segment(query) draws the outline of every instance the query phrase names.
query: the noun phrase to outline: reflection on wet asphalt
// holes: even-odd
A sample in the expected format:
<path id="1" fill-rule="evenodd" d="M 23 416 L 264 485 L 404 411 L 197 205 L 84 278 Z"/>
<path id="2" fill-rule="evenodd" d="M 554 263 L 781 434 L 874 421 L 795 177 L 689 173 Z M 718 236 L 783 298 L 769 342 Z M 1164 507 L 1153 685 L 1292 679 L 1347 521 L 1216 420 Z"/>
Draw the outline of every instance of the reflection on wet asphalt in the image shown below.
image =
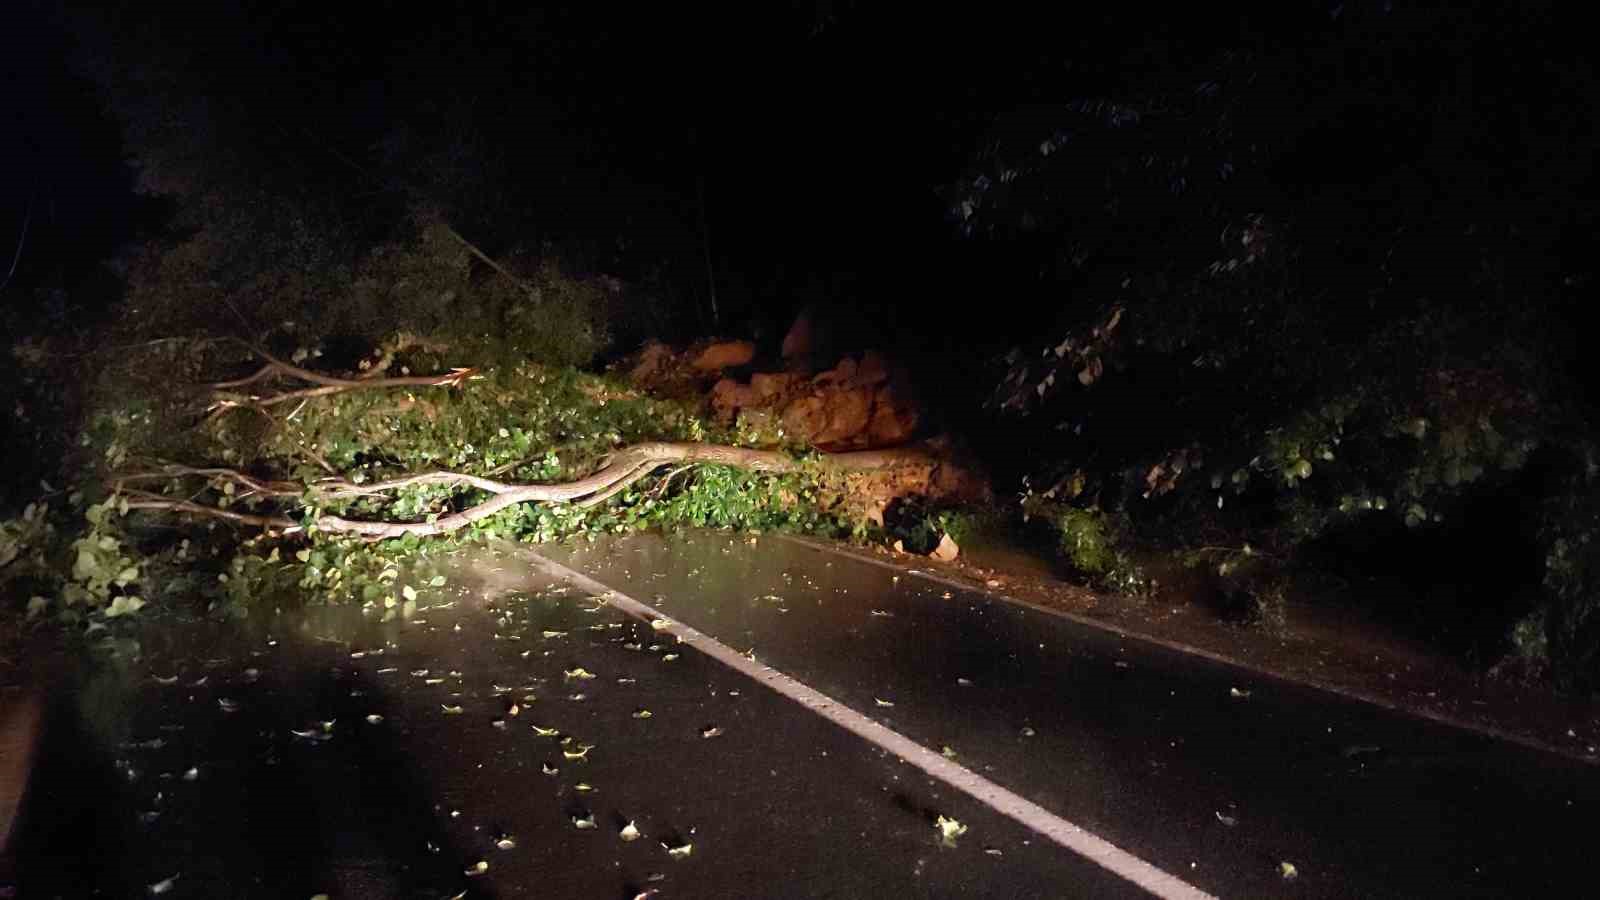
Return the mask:
<path id="1" fill-rule="evenodd" d="M 141 651 L 60 686 L 18 850 L 22 896 L 313 897 L 596 897 L 1131 896 L 1128 886 L 719 664 L 690 652 L 585 594 L 534 580 L 510 558 L 462 560 L 443 588 L 421 591 L 413 618 L 353 607 L 258 617 L 248 622 L 146 622 Z M 970 830 L 951 847 L 940 843 L 937 817 L 958 819 Z"/>
<path id="2" fill-rule="evenodd" d="M 968 767 L 1201 888 L 1226 896 L 1521 896 L 1562 894 L 1571 872 L 1583 870 L 1590 853 L 1590 823 L 1600 803 L 1600 769 L 1134 641 L 1055 617 L 780 538 L 705 532 L 669 540 L 646 535 L 568 546 L 539 548 L 539 552 L 643 601 L 873 717 L 930 748 L 947 748 Z"/>

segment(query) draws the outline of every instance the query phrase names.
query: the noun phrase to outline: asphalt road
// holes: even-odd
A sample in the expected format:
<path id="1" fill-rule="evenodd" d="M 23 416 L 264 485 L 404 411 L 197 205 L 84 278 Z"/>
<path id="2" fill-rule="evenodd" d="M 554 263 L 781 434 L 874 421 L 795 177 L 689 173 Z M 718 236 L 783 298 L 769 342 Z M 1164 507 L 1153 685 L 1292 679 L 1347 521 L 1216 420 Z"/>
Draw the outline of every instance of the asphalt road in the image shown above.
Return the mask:
<path id="1" fill-rule="evenodd" d="M 57 687 L 16 847 L 20 896 L 315 897 L 1140 897 L 1130 882 L 977 798 L 724 663 L 623 611 L 623 602 L 536 572 L 530 560 L 459 559 L 444 588 L 422 590 L 414 619 L 343 608 L 233 622 L 148 622 L 120 655 Z M 786 540 L 705 533 L 538 550 L 753 659 L 876 723 L 1201 890 L 1225 896 L 1555 896 L 1584 875 L 1600 772 L 1593 767 L 1228 668 Z M 940 817 L 966 829 L 945 841 Z"/>
<path id="2" fill-rule="evenodd" d="M 1600 768 L 1154 646 L 908 574 L 779 539 L 702 534 L 673 542 L 645 536 L 551 555 L 724 641 L 932 748 L 952 747 L 963 764 L 1199 888 L 1223 896 L 1572 896 L 1592 853 L 1592 824 L 1600 807 Z M 1054 896 L 1093 894 L 1064 884 Z"/>

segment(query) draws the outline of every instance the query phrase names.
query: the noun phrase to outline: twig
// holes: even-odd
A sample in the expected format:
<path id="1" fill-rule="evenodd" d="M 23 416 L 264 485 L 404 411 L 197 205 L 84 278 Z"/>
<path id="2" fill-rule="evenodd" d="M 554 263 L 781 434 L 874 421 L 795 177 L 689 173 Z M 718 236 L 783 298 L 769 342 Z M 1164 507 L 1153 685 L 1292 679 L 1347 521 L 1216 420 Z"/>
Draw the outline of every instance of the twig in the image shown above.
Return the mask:
<path id="1" fill-rule="evenodd" d="M 463 237 L 450 226 L 445 224 L 444 229 L 451 237 L 463 245 L 468 251 L 519 287 L 531 296 L 536 295 L 536 289 L 531 285 L 516 276 Z"/>
<path id="2" fill-rule="evenodd" d="M 1195 548 L 1189 548 L 1188 552 L 1201 553 L 1226 553 L 1267 559 L 1275 561 L 1284 561 L 1279 557 L 1265 553 L 1253 547 L 1242 547 L 1238 548 L 1225 546 L 1204 546 Z"/>
<path id="3" fill-rule="evenodd" d="M 278 359 L 259 349 L 254 351 L 269 361 L 251 375 L 229 381 L 210 383 L 207 387 L 218 391 L 245 386 L 276 374 L 288 375 L 319 387 L 290 393 L 294 396 L 314 396 L 320 393 L 332 393 L 327 388 L 346 390 L 375 387 L 410 386 L 447 386 L 458 387 L 461 383 L 477 375 L 476 368 L 454 368 L 448 373 L 437 375 L 411 376 L 393 376 L 365 379 L 346 379 L 315 372 Z"/>
<path id="4" fill-rule="evenodd" d="M 118 476 L 113 483 L 117 490 L 126 482 L 176 478 L 186 476 L 218 478 L 240 484 L 261 495 L 279 497 L 298 497 L 304 489 L 294 482 L 262 480 L 230 468 L 198 468 L 172 464 L 164 466 L 158 471 L 133 472 Z"/>
<path id="5" fill-rule="evenodd" d="M 328 463 L 326 459 L 309 447 L 301 447 L 300 451 L 331 475 L 338 477 L 338 472 Z"/>
<path id="6" fill-rule="evenodd" d="M 25 215 L 17 246 L 12 263 L 4 280 L 0 280 L 0 291 L 8 286 L 16 271 L 21 258 L 31 222 L 32 203 L 30 199 Z"/>
<path id="7" fill-rule="evenodd" d="M 664 495 L 670 484 L 677 476 L 690 470 L 694 467 L 689 465 L 683 465 L 675 468 L 666 474 L 658 483 L 652 491 L 652 496 L 659 498 Z"/>
<path id="8" fill-rule="evenodd" d="M 120 492 L 125 496 L 131 498 L 126 505 L 129 510 L 159 510 L 191 514 L 234 521 L 242 524 L 271 529 L 280 529 L 286 534 L 302 531 L 302 525 L 286 516 L 270 516 L 242 513 L 184 500 L 176 500 L 144 491 L 127 490 Z"/>

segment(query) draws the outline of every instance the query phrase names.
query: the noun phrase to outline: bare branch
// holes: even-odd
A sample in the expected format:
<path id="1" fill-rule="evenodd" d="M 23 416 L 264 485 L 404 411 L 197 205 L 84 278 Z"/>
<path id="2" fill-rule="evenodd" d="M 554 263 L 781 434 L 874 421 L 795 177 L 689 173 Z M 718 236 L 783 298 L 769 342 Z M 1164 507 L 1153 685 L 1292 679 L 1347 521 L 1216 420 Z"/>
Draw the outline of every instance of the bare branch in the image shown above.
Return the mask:
<path id="1" fill-rule="evenodd" d="M 129 498 L 127 505 L 128 510 L 162 510 L 223 519 L 257 527 L 281 530 L 285 533 L 294 533 L 302 530 L 302 525 L 287 516 L 272 516 L 243 513 L 185 500 L 177 500 L 139 490 L 122 490 L 121 494 Z"/>
<path id="2" fill-rule="evenodd" d="M 117 490 L 127 482 L 169 479 L 186 476 L 218 478 L 238 484 L 259 495 L 278 497 L 298 497 L 305 489 L 295 482 L 258 479 L 231 468 L 197 468 L 173 464 L 162 466 L 159 470 L 127 473 L 119 476 L 112 482 Z"/>
<path id="3" fill-rule="evenodd" d="M 327 499 L 344 499 L 362 496 L 371 496 L 411 486 L 436 484 L 453 485 L 465 484 L 490 493 L 499 494 L 515 490 L 522 486 L 503 483 L 463 473 L 439 471 L 368 484 L 357 484 L 341 478 L 321 480 L 311 487 Z"/>
<path id="4" fill-rule="evenodd" d="M 655 468 L 656 464 L 644 463 L 603 490 L 575 503 L 578 508 L 587 509 L 602 504 L 649 474 Z"/>
<path id="5" fill-rule="evenodd" d="M 215 399 L 209 411 L 213 413 L 236 407 L 251 407 L 263 412 L 267 407 L 289 402 L 361 389 L 396 387 L 428 387 L 432 386 L 459 387 L 468 379 L 478 377 L 476 368 L 454 368 L 448 373 L 432 375 L 371 377 L 357 380 L 322 374 L 280 359 L 258 347 L 251 346 L 251 351 L 268 361 L 253 373 L 238 379 L 210 383 L 204 386 L 213 391 Z M 283 391 L 273 394 L 241 394 L 236 390 L 276 376 L 282 376 L 307 382 L 314 386 Z"/>
<path id="6" fill-rule="evenodd" d="M 631 445 L 615 451 L 599 470 L 583 478 L 560 484 L 507 484 L 463 473 L 435 471 L 362 486 L 341 479 L 312 486 L 327 499 L 349 499 L 421 484 L 467 485 L 494 495 L 468 508 L 420 522 L 370 521 L 323 515 L 314 524 L 319 530 L 380 540 L 408 535 L 429 536 L 449 533 L 491 516 L 504 509 L 526 502 L 572 502 L 582 509 L 602 504 L 665 464 L 680 463 L 673 476 L 693 465 L 705 463 L 726 465 L 764 473 L 799 472 L 813 465 L 820 471 L 841 473 L 884 469 L 904 465 L 937 464 L 937 458 L 918 448 L 825 455 L 812 463 L 801 461 L 783 452 L 698 443 L 649 442 Z M 124 488 L 119 484 L 119 493 L 135 498 L 129 509 L 159 509 L 224 518 L 243 523 L 295 531 L 301 526 L 288 517 L 245 514 Z M 188 469 L 183 474 L 215 473 L 211 476 L 260 483 L 262 490 L 289 485 L 285 482 L 263 482 L 230 470 Z"/>

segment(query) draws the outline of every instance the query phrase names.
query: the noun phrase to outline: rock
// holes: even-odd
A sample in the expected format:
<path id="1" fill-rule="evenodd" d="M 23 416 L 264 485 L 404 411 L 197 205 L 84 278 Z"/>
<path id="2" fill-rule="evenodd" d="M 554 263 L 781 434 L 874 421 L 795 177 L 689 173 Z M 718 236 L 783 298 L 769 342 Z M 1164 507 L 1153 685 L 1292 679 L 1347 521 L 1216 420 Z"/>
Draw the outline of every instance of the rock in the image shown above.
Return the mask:
<path id="1" fill-rule="evenodd" d="M 753 360 L 756 347 L 751 341 L 727 341 L 713 344 L 704 349 L 690 364 L 692 368 L 698 371 L 713 371 L 746 365 Z"/>
<path id="2" fill-rule="evenodd" d="M 943 562 L 952 562 L 959 556 L 959 548 L 955 541 L 947 534 L 942 534 L 938 544 L 929 555 L 930 557 Z"/>
<path id="3" fill-rule="evenodd" d="M 874 351 L 867 351 L 857 365 L 854 377 L 854 384 L 861 386 L 871 386 L 883 383 L 889 380 L 890 374 L 888 364 L 882 355 Z"/>
<path id="4" fill-rule="evenodd" d="M 866 428 L 864 437 L 865 445 L 871 447 L 881 447 L 894 446 L 910 440 L 918 423 L 917 411 L 908 405 L 900 405 L 889 385 L 883 385 L 876 390 L 871 418 Z"/>
<path id="5" fill-rule="evenodd" d="M 757 373 L 751 376 L 751 386 L 757 394 L 764 400 L 769 400 L 788 393 L 803 380 L 803 376 L 792 373 Z"/>
<path id="6" fill-rule="evenodd" d="M 820 373 L 813 378 L 813 383 L 819 386 L 848 385 L 852 382 L 857 370 L 857 364 L 854 359 L 847 357 L 840 360 L 834 368 Z"/>
<path id="7" fill-rule="evenodd" d="M 932 471 L 925 491 L 928 495 L 970 502 L 989 502 L 993 500 L 992 491 L 987 480 L 975 466 L 963 465 L 959 453 L 955 464 L 941 464 Z"/>
<path id="8" fill-rule="evenodd" d="M 812 441 L 820 450 L 838 449 L 857 445 L 871 420 L 872 410 L 872 396 L 867 391 L 856 389 L 829 392 L 825 397 L 824 409 L 826 425 L 822 430 L 812 436 Z"/>
<path id="9" fill-rule="evenodd" d="M 745 385 L 731 378 L 723 378 L 713 386 L 710 397 L 710 401 L 714 415 L 721 421 L 730 423 L 741 408 L 758 405 L 760 397 L 750 385 Z"/>
<path id="10" fill-rule="evenodd" d="M 660 341 L 650 341 L 640 351 L 629 375 L 630 379 L 637 383 L 644 383 L 661 373 L 667 368 L 674 356 L 673 349 Z"/>
<path id="11" fill-rule="evenodd" d="M 814 338 L 813 311 L 809 308 L 799 314 L 783 340 L 781 351 L 784 360 L 792 362 L 802 362 L 808 359 L 813 351 Z"/>
<path id="12" fill-rule="evenodd" d="M 827 425 L 826 401 L 819 394 L 808 394 L 797 399 L 786 407 L 781 415 L 786 430 L 795 437 L 806 440 L 823 431 Z"/>

